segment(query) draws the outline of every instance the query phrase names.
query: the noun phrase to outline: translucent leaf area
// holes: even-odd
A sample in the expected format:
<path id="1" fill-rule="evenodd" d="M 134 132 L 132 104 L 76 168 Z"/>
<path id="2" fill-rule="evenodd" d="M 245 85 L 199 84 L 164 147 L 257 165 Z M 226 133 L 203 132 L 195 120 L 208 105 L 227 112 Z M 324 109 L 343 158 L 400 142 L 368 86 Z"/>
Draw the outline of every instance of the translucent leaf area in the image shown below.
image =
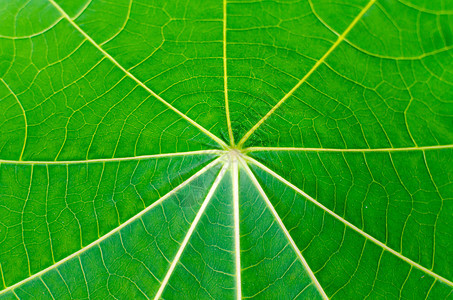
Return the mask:
<path id="1" fill-rule="evenodd" d="M 0 299 L 311 299 L 453 299 L 453 0 L 4 0 L 0 2 Z"/>

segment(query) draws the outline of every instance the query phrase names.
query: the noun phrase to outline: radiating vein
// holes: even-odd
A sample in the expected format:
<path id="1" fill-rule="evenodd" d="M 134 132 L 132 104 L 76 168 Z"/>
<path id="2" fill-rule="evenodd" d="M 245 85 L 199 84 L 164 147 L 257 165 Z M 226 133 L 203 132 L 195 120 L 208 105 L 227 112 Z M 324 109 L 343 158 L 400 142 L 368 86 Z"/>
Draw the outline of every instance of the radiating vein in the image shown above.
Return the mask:
<path id="1" fill-rule="evenodd" d="M 310 277 L 317 288 L 320 294 L 324 299 L 328 299 L 326 294 L 306 261 L 298 247 L 292 238 L 289 232 L 280 217 L 261 186 L 256 178 L 248 166 L 246 162 L 241 159 L 241 162 L 250 178 L 265 201 L 268 207 L 272 213 L 274 217 L 280 226 L 295 252 L 298 257 L 303 265 L 306 271 Z"/>
<path id="2" fill-rule="evenodd" d="M 437 274 L 432 271 L 399 253 L 380 241 L 343 218 L 338 215 L 334 212 L 329 209 L 293 184 L 288 181 L 278 174 L 264 165 L 250 157 L 246 157 L 247 161 L 257 166 L 295 191 L 323 210 L 327 213 L 369 240 L 388 251 L 409 264 L 414 267 L 426 273 L 444 283 L 452 287 L 453 287 L 453 282 Z"/>
<path id="3" fill-rule="evenodd" d="M 28 129 L 26 113 L 24 108 L 16 95 L 9 86 L 4 80 L 5 79 L 0 78 L 0 82 L 1 80 L 3 83 L 16 100 L 20 107 L 22 111 L 24 119 L 24 129 L 25 131 L 24 136 L 24 140 L 23 145 L 19 159 L 19 161 L 21 161 L 23 156 L 26 145 L 27 137 L 27 133 Z"/>
<path id="4" fill-rule="evenodd" d="M 225 106 L 225 110 L 227 122 L 228 132 L 230 140 L 230 145 L 234 146 L 234 138 L 232 130 L 230 114 L 228 94 L 228 88 L 227 65 L 227 0 L 223 0 L 223 55 L 224 77 L 224 84 Z"/>
<path id="5" fill-rule="evenodd" d="M 132 79 L 139 85 L 156 98 L 180 116 L 191 124 L 196 127 L 202 132 L 220 145 L 221 147 L 226 148 L 227 146 L 225 142 L 205 128 L 184 114 L 152 90 L 141 81 L 137 78 L 121 65 L 107 52 L 99 45 L 84 31 L 79 27 L 59 5 L 53 0 L 48 0 L 63 16 L 74 28 L 78 31 L 94 46 L 105 56 L 114 64 L 123 71 L 126 75 Z"/>
<path id="6" fill-rule="evenodd" d="M 36 278 L 40 278 L 45 273 L 56 268 L 75 257 L 77 257 L 81 254 L 94 246 L 99 245 L 100 243 L 119 231 L 136 220 L 140 218 L 149 211 L 158 205 L 160 205 L 162 202 L 175 194 L 185 186 L 200 176 L 208 171 L 220 162 L 221 162 L 222 158 L 219 158 L 207 165 L 170 191 L 145 209 L 128 220 L 93 242 L 63 259 L 41 271 L 32 275 L 29 277 L 5 289 L 0 291 L 0 295 L 4 294 L 10 291 L 14 293 L 14 289 Z"/>
<path id="7" fill-rule="evenodd" d="M 75 164 L 98 163 L 113 162 L 124 161 L 137 160 L 152 159 L 156 159 L 170 157 L 190 156 L 194 155 L 198 155 L 213 154 L 222 155 L 227 152 L 223 150 L 200 150 L 198 151 L 178 152 L 172 153 L 168 153 L 149 155 L 145 155 L 133 157 L 108 158 L 102 159 L 80 160 L 66 161 L 25 161 L 3 160 L 0 159 L 0 164 L 20 164 L 33 165 L 37 164 L 44 165 L 60 165 Z"/>
<path id="8" fill-rule="evenodd" d="M 206 208 L 215 192 L 221 181 L 228 167 L 228 163 L 226 163 L 221 170 L 218 175 L 214 182 L 197 214 L 190 227 L 176 255 L 171 264 L 169 269 L 166 274 L 159 288 L 159 289 L 154 298 L 156 300 L 160 299 L 165 288 L 177 264 L 180 260 L 180 258 L 184 251 L 199 221 L 203 215 Z"/>
<path id="9" fill-rule="evenodd" d="M 391 148 L 379 148 L 371 149 L 367 148 L 357 149 L 347 149 L 325 148 L 313 148 L 291 147 L 250 147 L 243 150 L 245 152 L 280 151 L 287 151 L 292 152 L 290 151 L 298 152 L 296 151 L 317 152 L 395 152 L 418 151 L 430 150 L 443 149 L 449 149 L 453 148 L 453 145 L 439 145 L 437 146 L 431 146 L 413 147 Z"/>
<path id="10" fill-rule="evenodd" d="M 6 285 L 3 271 L 1 262 L 0 265 L 0 274 L 2 282 L 3 288 L 6 288 Z"/>
<path id="11" fill-rule="evenodd" d="M 288 98 L 292 96 L 297 89 L 304 83 L 319 66 L 323 64 L 326 59 L 338 46 L 345 38 L 346 36 L 376 1 L 377 0 L 370 0 L 369 2 L 361 11 L 343 33 L 339 36 L 335 42 L 328 50 L 313 66 L 305 75 L 285 96 L 274 106 L 270 109 L 268 113 L 255 124 L 242 138 L 239 142 L 238 145 L 240 148 L 254 132 L 276 111 Z"/>
<path id="12" fill-rule="evenodd" d="M 239 203 L 239 180 L 238 157 L 232 157 L 232 163 L 231 161 L 232 169 L 232 176 L 233 198 L 234 220 L 235 251 L 235 256 L 236 278 L 236 291 L 237 299 L 241 299 L 242 297 L 241 277 L 240 246 L 240 226 Z"/>

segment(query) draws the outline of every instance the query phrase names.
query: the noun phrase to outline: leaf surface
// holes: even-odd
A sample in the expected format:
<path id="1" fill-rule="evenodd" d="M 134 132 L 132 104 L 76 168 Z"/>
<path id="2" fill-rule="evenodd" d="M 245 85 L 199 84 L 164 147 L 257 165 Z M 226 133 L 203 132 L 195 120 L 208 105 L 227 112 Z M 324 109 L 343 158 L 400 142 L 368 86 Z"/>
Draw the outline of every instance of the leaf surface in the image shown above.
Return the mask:
<path id="1" fill-rule="evenodd" d="M 90 0 L 16 0 L 0 3 L 0 299 L 233 299 L 244 298 L 281 299 L 355 299 L 374 298 L 447 299 L 453 297 L 453 5 L 451 1 L 398 0 L 216 1 Z"/>

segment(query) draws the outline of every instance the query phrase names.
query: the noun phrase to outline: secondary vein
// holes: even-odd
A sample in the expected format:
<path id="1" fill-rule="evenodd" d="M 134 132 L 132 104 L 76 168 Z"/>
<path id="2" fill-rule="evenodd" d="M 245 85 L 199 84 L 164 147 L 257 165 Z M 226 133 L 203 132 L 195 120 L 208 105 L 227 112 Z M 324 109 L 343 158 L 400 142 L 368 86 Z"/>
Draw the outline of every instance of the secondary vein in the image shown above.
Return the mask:
<path id="1" fill-rule="evenodd" d="M 27 118 L 26 115 L 25 110 L 22 104 L 15 93 L 12 90 L 9 86 L 4 80 L 5 79 L 0 78 L 0 79 L 6 87 L 16 100 L 20 107 L 22 111 L 24 119 L 24 131 L 25 129 L 24 136 L 24 140 L 23 145 L 19 159 L 19 161 L 21 161 L 25 150 L 27 139 L 28 132 L 27 134 L 28 128 Z"/>

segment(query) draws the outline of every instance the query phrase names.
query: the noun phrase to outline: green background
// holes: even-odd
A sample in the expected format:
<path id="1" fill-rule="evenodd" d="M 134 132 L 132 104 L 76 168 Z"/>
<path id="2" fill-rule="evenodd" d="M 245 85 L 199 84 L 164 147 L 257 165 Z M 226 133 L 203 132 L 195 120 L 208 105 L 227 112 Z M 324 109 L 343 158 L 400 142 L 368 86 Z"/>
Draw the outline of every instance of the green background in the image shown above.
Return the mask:
<path id="1" fill-rule="evenodd" d="M 183 299 L 226 299 L 235 298 L 296 299 L 334 298 L 341 299 L 453 299 L 453 2 L 448 0 L 235 0 L 12 0 L 0 1 L 0 299 Z"/>

